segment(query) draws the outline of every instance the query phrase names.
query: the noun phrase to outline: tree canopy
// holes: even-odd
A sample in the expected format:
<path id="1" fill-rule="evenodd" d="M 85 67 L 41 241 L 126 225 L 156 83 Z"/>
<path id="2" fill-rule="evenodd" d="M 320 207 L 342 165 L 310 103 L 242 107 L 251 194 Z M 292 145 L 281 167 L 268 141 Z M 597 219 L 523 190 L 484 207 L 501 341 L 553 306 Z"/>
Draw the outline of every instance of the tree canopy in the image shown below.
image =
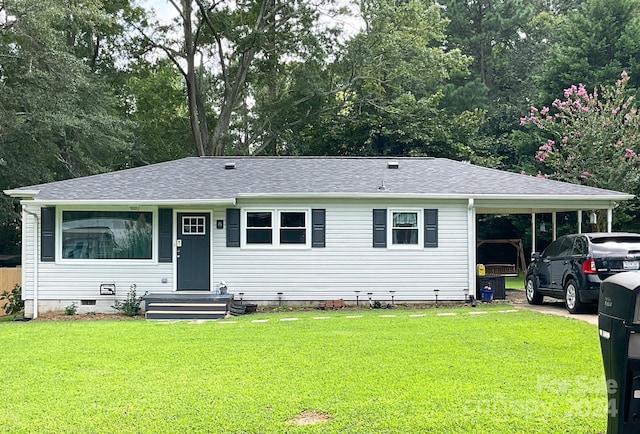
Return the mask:
<path id="1" fill-rule="evenodd" d="M 6 189 L 195 155 L 365 155 L 446 157 L 511 170 L 637 193 L 637 154 L 640 150 L 635 100 L 640 94 L 640 0 L 439 0 L 365 0 L 354 2 L 331 0 L 249 0 L 241 2 L 222 0 L 163 0 L 171 14 L 162 18 L 131 0 L 0 0 L 0 187 Z M 17 203 L 3 196 L 0 202 L 0 238 L 5 241 L 0 250 L 19 249 L 14 235 L 19 224 Z M 622 224 L 629 228 L 640 227 L 633 203 L 620 214 Z"/>

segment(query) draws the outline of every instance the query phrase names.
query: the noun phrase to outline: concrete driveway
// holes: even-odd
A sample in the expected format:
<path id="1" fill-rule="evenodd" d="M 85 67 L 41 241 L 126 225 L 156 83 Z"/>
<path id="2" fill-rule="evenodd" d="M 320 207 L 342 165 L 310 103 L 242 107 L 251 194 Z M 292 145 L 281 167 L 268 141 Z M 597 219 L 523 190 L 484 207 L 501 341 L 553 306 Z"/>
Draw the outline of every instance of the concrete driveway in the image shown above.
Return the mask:
<path id="1" fill-rule="evenodd" d="M 524 289 L 510 289 L 506 291 L 506 298 L 508 302 L 519 308 L 523 308 L 547 314 L 551 314 L 565 317 L 583 321 L 597 325 L 598 323 L 598 317 L 597 313 L 574 314 L 570 314 L 566 309 L 563 301 L 547 297 L 544 297 L 542 305 L 531 305 L 527 303 Z"/>

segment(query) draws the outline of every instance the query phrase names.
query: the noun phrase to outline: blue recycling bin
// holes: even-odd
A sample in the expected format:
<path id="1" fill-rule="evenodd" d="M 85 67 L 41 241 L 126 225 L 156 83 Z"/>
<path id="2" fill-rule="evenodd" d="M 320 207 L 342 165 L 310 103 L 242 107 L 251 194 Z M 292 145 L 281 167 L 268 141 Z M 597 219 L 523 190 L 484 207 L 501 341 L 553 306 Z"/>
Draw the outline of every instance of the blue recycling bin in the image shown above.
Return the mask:
<path id="1" fill-rule="evenodd" d="M 485 302 L 490 303 L 493 301 L 493 297 L 494 293 L 493 289 L 489 287 L 485 287 L 481 289 L 481 298 L 482 302 Z"/>

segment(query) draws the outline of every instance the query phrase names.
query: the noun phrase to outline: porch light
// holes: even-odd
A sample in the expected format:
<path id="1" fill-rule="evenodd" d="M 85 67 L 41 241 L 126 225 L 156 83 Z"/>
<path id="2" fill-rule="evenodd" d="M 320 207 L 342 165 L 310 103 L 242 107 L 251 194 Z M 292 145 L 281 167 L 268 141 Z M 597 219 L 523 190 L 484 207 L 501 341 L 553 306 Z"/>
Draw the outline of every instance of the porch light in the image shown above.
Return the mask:
<path id="1" fill-rule="evenodd" d="M 356 306 L 359 306 L 359 295 L 360 291 L 358 290 L 353 291 L 355 292 L 356 296 Z"/>

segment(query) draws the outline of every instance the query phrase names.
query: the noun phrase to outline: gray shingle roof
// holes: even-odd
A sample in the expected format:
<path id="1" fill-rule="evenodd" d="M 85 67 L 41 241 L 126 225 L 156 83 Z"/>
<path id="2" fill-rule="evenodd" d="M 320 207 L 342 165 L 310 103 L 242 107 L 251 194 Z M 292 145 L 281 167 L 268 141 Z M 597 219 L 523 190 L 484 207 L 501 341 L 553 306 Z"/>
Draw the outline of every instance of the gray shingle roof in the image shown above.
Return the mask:
<path id="1" fill-rule="evenodd" d="M 549 180 L 472 165 L 447 159 L 431 158 L 400 158 L 276 157 L 191 157 L 178 160 L 91 176 L 44 184 L 12 190 L 12 196 L 21 191 L 38 190 L 37 200 L 97 200 L 153 201 L 184 200 L 213 200 L 232 199 L 241 194 L 327 194 L 346 195 L 369 194 L 491 196 L 583 196 L 601 199 L 606 197 L 624 199 L 629 197 L 624 193 Z M 398 169 L 386 168 L 389 161 L 398 161 Z M 227 170 L 224 165 L 235 161 L 236 169 Z M 386 191 L 378 190 L 383 181 Z"/>

